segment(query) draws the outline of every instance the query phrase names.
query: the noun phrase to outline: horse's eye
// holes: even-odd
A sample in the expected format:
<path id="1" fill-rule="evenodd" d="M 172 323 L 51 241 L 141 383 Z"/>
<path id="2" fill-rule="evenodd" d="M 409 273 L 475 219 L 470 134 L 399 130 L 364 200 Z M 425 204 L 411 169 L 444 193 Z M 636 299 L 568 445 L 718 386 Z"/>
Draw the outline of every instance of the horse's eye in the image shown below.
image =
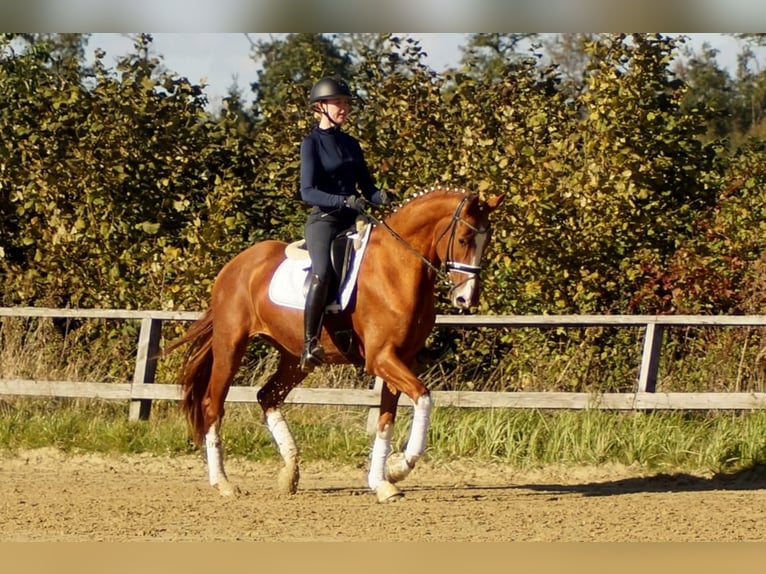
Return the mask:
<path id="1" fill-rule="evenodd" d="M 469 242 L 468 239 L 462 237 L 458 239 L 459 244 L 464 247 L 468 245 Z"/>

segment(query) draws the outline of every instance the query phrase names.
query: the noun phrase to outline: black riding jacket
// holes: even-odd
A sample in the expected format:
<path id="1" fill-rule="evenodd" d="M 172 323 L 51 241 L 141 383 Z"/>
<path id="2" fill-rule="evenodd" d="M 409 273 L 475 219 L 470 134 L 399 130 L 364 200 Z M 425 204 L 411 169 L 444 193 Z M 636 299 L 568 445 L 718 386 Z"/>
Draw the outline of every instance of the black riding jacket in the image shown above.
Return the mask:
<path id="1" fill-rule="evenodd" d="M 345 197 L 356 194 L 358 189 L 366 199 L 374 203 L 380 203 L 380 191 L 376 186 L 371 176 L 360 146 L 357 140 L 337 127 L 326 129 L 315 127 L 303 140 L 300 150 L 300 195 L 303 200 L 314 207 L 314 211 L 330 212 L 338 210 L 344 210 L 338 215 L 352 217 L 356 213 L 343 205 Z"/>

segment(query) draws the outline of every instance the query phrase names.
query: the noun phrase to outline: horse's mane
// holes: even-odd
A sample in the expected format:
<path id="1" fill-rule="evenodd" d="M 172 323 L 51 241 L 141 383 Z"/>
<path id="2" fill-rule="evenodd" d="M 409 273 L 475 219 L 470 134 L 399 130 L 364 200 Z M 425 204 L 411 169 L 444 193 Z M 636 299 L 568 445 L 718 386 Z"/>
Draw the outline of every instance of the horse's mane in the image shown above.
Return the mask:
<path id="1" fill-rule="evenodd" d="M 464 188 L 437 186 L 439 185 L 434 185 L 425 189 L 424 189 L 409 196 L 402 201 L 402 206 L 415 200 L 428 196 L 434 195 L 440 192 L 444 192 L 446 194 L 468 194 L 469 192 Z"/>
<path id="2" fill-rule="evenodd" d="M 402 200 L 400 204 L 392 210 L 391 215 L 395 215 L 399 211 L 412 203 L 417 203 L 435 197 L 440 193 L 447 195 L 466 195 L 471 193 L 464 188 L 450 187 L 435 185 L 425 189 L 424 189 L 409 196 Z"/>

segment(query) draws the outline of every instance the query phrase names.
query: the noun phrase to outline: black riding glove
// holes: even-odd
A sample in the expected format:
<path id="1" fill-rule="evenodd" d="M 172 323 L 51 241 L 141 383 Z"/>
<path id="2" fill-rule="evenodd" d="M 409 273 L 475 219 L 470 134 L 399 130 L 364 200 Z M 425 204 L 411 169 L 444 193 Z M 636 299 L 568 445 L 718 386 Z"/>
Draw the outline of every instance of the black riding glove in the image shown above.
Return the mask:
<path id="1" fill-rule="evenodd" d="M 383 189 L 379 189 L 379 204 L 385 206 L 391 205 L 393 202 L 393 194 Z"/>
<path id="2" fill-rule="evenodd" d="M 347 207 L 356 211 L 359 213 L 364 213 L 366 210 L 369 203 L 365 198 L 356 195 L 352 195 L 345 198 L 344 202 Z"/>

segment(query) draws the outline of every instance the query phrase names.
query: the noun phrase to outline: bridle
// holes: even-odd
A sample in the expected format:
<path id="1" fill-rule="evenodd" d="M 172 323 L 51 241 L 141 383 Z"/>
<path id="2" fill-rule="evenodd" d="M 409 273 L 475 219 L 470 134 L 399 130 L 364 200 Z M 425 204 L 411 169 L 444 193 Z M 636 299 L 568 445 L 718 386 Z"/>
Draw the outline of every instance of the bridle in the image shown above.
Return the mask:
<path id="1" fill-rule="evenodd" d="M 376 219 L 373 215 L 366 214 L 373 222 L 382 226 L 396 239 L 417 256 L 430 269 L 434 272 L 435 277 L 440 277 L 445 284 L 450 287 L 450 293 L 463 284 L 475 278 L 481 270 L 480 266 L 454 261 L 452 257 L 458 224 L 462 223 L 470 229 L 477 235 L 486 235 L 489 231 L 488 227 L 480 228 L 473 225 L 460 216 L 465 205 L 473 196 L 467 195 L 462 198 L 445 229 L 439 235 L 436 241 L 437 245 L 448 232 L 449 237 L 442 267 L 446 270 L 436 266 L 403 238 L 384 221 Z M 466 279 L 456 283 L 452 279 L 449 274 L 452 270 L 467 275 Z"/>
<path id="2" fill-rule="evenodd" d="M 479 273 L 481 268 L 477 266 L 454 261 L 452 259 L 452 254 L 458 223 L 462 223 L 477 235 L 485 235 L 489 232 L 489 227 L 479 228 L 471 224 L 461 217 L 459 217 L 464 205 L 471 197 L 466 195 L 460 202 L 453 216 L 449 225 L 437 240 L 437 244 L 448 230 L 450 232 L 444 265 L 448 271 L 455 271 L 473 276 Z"/>

